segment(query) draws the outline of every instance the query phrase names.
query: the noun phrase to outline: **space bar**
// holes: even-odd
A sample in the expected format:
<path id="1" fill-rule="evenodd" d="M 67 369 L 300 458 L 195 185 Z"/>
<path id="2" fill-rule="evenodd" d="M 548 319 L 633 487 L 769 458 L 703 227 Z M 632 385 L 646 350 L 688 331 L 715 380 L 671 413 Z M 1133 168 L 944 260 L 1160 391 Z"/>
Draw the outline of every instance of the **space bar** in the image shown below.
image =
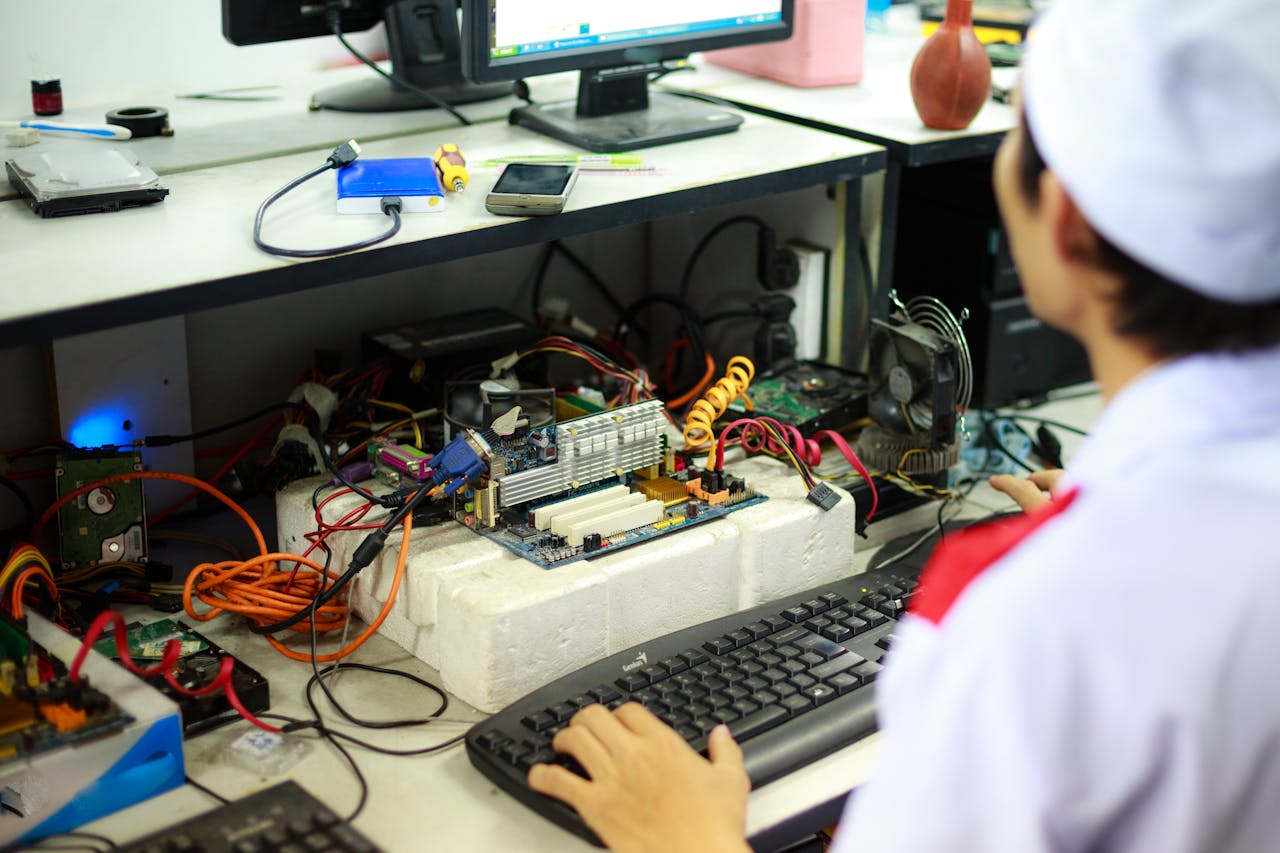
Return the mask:
<path id="1" fill-rule="evenodd" d="M 736 741 L 741 742 L 774 727 L 790 717 L 784 708 L 777 706 L 770 706 L 728 724 L 731 733 Z"/>

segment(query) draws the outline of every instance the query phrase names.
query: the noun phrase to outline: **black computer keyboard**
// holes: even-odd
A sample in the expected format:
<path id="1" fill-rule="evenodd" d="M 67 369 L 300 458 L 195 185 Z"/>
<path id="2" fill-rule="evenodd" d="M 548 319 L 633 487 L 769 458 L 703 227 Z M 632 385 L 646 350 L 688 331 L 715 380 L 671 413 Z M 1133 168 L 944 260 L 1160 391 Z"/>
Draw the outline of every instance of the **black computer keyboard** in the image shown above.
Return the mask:
<path id="1" fill-rule="evenodd" d="M 598 702 L 614 709 L 626 701 L 640 702 L 677 730 L 695 749 L 704 752 L 709 731 L 724 722 L 743 747 L 746 771 L 757 788 L 875 731 L 874 685 L 896 621 L 916 587 L 915 570 L 879 569 L 663 636 L 579 669 L 526 696 L 470 730 L 464 739 L 472 765 L 517 800 L 592 843 L 600 842 L 570 807 L 529 790 L 525 776 L 533 763 L 554 762 L 586 775 L 573 759 L 551 752 L 551 739 L 581 707 Z"/>
<path id="2" fill-rule="evenodd" d="M 380 849 L 337 816 L 315 797 L 293 782 L 287 781 L 171 826 L 119 848 L 122 853 L 275 853 L 371 853 Z"/>

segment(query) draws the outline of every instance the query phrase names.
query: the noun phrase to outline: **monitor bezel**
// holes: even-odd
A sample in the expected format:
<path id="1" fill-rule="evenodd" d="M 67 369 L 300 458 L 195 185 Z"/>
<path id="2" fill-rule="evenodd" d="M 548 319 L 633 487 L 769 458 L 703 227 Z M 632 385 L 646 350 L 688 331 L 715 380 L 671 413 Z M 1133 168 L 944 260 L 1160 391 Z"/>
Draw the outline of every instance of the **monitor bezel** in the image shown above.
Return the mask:
<path id="1" fill-rule="evenodd" d="M 768 42 L 777 42 L 790 38 L 794 30 L 794 0 L 781 0 L 781 20 L 777 25 L 745 31 L 710 35 L 704 32 L 692 33 L 675 40 L 668 36 L 634 42 L 622 47 L 554 55 L 505 64 L 495 65 L 490 63 L 487 25 L 490 0 L 462 0 L 462 64 L 465 75 L 477 82 L 507 81 L 567 71 L 577 71 L 598 68 L 614 68 L 680 59 L 696 52 Z"/>

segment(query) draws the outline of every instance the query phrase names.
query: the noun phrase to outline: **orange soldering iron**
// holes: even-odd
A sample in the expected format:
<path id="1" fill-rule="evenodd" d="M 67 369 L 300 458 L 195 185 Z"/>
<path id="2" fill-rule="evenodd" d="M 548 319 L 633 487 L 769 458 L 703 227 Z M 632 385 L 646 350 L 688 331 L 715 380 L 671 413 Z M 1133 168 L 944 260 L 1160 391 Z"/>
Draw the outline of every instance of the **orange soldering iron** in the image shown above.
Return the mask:
<path id="1" fill-rule="evenodd" d="M 469 174 L 465 166 L 466 162 L 465 158 L 456 144 L 447 143 L 440 146 L 436 151 L 433 158 L 434 163 L 443 188 L 448 191 L 463 192 L 469 180 Z"/>

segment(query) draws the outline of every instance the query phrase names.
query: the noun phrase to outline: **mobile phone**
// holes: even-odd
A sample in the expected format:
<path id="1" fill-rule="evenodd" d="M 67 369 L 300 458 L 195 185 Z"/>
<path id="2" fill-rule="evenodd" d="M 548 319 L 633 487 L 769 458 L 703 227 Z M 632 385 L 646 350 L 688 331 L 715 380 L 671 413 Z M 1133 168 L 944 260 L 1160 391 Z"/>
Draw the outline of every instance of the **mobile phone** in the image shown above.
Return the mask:
<path id="1" fill-rule="evenodd" d="M 569 194 L 577 180 L 578 168 L 575 164 L 529 163 L 508 163 L 486 198 L 485 205 L 487 210 L 495 214 L 523 216 L 556 214 L 563 210 Z"/>

